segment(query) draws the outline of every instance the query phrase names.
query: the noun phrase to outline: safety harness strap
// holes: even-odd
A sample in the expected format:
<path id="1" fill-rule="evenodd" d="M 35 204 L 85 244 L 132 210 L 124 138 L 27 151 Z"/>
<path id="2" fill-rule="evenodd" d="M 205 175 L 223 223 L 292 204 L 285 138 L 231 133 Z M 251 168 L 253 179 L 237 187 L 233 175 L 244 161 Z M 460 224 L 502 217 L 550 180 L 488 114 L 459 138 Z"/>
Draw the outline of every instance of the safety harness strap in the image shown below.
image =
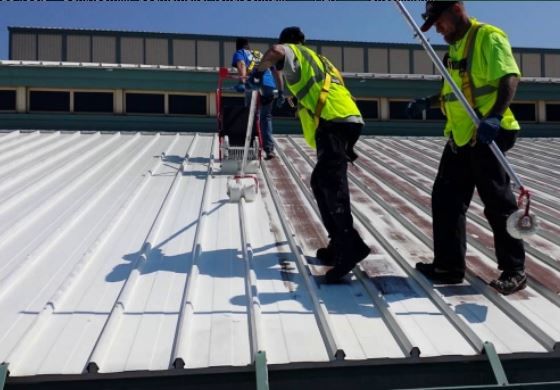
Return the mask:
<path id="1" fill-rule="evenodd" d="M 248 67 L 248 73 L 252 72 L 252 71 L 255 67 L 255 66 L 259 65 L 262 58 L 262 54 L 260 51 L 256 50 L 250 50 L 252 57 L 251 61 Z"/>
<path id="2" fill-rule="evenodd" d="M 469 30 L 466 43 L 466 52 L 467 68 L 465 71 L 461 71 L 460 73 L 462 81 L 462 89 L 465 96 L 470 105 L 474 108 L 476 107 L 475 99 L 473 91 L 473 85 L 474 85 L 471 74 L 474 43 L 478 31 L 481 26 L 479 23 Z"/>
<path id="3" fill-rule="evenodd" d="M 472 77 L 472 69 L 474 49 L 474 45 L 478 31 L 484 24 L 475 24 L 469 31 L 466 39 L 465 50 L 463 54 L 464 58 L 458 61 L 449 60 L 448 52 L 444 58 L 444 63 L 448 69 L 458 70 L 461 77 L 461 89 L 468 103 L 477 111 L 476 102 L 476 97 L 482 96 L 494 92 L 497 88 L 490 85 L 483 86 L 478 88 L 474 88 L 474 83 Z M 458 100 L 454 93 L 447 93 L 441 97 L 441 104 L 443 109 L 444 103 Z M 476 144 L 477 130 L 475 128 L 471 141 L 471 145 Z"/>
<path id="4" fill-rule="evenodd" d="M 319 96 L 314 115 L 315 123 L 317 127 L 320 120 L 321 113 L 326 103 L 332 82 L 345 86 L 340 72 L 330 62 L 325 56 L 317 55 L 323 64 L 325 71 L 325 79 Z M 335 77 L 330 74 L 333 73 Z"/>
<path id="5" fill-rule="evenodd" d="M 323 71 L 318 67 L 313 57 L 306 47 L 301 46 L 301 53 L 311 65 L 315 73 L 315 77 L 310 78 L 308 82 L 296 95 L 299 102 L 307 95 L 314 84 L 318 82 L 323 81 L 314 112 L 310 112 L 312 113 L 316 128 L 319 124 L 321 114 L 326 104 L 332 83 L 335 83 L 344 86 L 344 84 L 342 76 L 338 70 L 326 57 L 316 54 L 323 65 Z"/>

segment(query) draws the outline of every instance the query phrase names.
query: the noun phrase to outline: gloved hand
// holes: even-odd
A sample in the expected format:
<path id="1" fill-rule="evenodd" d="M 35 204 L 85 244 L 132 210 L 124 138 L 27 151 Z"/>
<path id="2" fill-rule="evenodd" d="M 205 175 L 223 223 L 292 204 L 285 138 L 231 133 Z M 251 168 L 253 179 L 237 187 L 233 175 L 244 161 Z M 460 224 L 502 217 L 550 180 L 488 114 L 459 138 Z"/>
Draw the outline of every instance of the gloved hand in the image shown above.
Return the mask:
<path id="1" fill-rule="evenodd" d="M 234 86 L 234 90 L 237 92 L 241 93 L 245 92 L 246 88 L 244 83 L 240 82 Z"/>
<path id="2" fill-rule="evenodd" d="M 490 144 L 496 137 L 500 128 L 502 116 L 496 115 L 491 115 L 481 120 L 481 121 L 477 130 L 477 140 L 482 143 L 486 144 Z"/>
<path id="3" fill-rule="evenodd" d="M 281 108 L 284 104 L 286 100 L 285 96 L 284 95 L 284 91 L 282 90 L 278 90 L 278 95 L 276 101 L 276 106 L 277 108 Z"/>
<path id="4" fill-rule="evenodd" d="M 431 103 L 429 98 L 419 98 L 409 102 L 406 108 L 406 113 L 409 118 L 413 118 L 416 117 L 421 116 L 423 112 L 430 108 Z"/>
<path id="5" fill-rule="evenodd" d="M 250 74 L 248 79 L 247 80 L 246 85 L 247 89 L 254 90 L 259 90 L 262 86 L 263 82 L 263 78 L 264 72 L 256 70 Z"/>

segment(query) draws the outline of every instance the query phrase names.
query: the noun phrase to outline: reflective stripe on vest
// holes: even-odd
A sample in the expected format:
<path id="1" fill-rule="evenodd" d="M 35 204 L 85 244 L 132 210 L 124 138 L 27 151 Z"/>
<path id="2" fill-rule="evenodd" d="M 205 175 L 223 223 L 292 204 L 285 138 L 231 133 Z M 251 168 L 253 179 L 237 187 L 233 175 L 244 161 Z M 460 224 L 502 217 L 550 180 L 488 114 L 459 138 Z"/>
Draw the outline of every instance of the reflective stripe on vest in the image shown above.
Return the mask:
<path id="1" fill-rule="evenodd" d="M 330 61 L 302 45 L 288 44 L 300 64 L 299 79 L 286 80 L 286 85 L 292 94 L 298 98 L 298 113 L 305 139 L 311 147 L 315 147 L 315 132 L 319 124 L 320 119 L 330 120 L 352 116 L 361 116 L 359 111 L 349 92 L 345 87 L 340 73 Z"/>
<path id="2" fill-rule="evenodd" d="M 478 88 L 473 89 L 473 97 L 477 98 L 484 95 L 489 94 L 497 90 L 497 88 L 489 85 Z M 458 99 L 455 95 L 454 93 L 450 93 L 443 95 L 441 98 L 442 101 L 447 102 L 457 101 Z"/>
<path id="3" fill-rule="evenodd" d="M 319 83 L 324 81 L 325 75 L 325 71 L 321 70 L 310 52 L 303 46 L 298 48 L 302 56 L 309 64 L 313 70 L 314 74 L 300 90 L 296 94 L 297 100 L 303 100 L 307 95 L 315 83 Z"/>

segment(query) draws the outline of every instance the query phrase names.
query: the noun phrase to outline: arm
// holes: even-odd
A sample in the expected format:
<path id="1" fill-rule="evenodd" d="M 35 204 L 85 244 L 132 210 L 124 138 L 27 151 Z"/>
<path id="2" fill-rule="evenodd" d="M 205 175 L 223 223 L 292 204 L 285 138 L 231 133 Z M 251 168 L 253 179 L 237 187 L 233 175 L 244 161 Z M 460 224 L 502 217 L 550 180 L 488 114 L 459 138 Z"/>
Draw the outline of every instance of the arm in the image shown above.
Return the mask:
<path id="1" fill-rule="evenodd" d="M 257 69 L 259 72 L 263 72 L 267 69 L 275 65 L 279 61 L 283 59 L 285 55 L 285 51 L 283 46 L 276 44 L 271 47 L 264 55 Z"/>
<path id="2" fill-rule="evenodd" d="M 514 97 L 519 80 L 518 74 L 507 74 L 501 78 L 499 82 L 496 102 L 486 117 L 480 122 L 477 132 L 477 140 L 485 144 L 490 144 L 497 136 L 500 129 L 502 117 Z"/>
<path id="3" fill-rule="evenodd" d="M 240 79 L 244 83 L 247 77 L 247 69 L 244 62 L 245 61 L 239 60 L 236 65 Z"/>
<path id="4" fill-rule="evenodd" d="M 427 108 L 431 109 L 432 108 L 439 108 L 440 106 L 441 95 L 439 93 L 434 95 L 426 97 L 427 101 L 428 99 L 428 104 Z"/>
<path id="5" fill-rule="evenodd" d="M 282 75 L 282 71 L 277 70 L 274 66 L 272 73 L 273 71 L 273 73 L 278 91 L 283 91 L 284 89 L 284 81 Z"/>
<path id="6" fill-rule="evenodd" d="M 509 106 L 514 98 L 519 81 L 519 78 L 517 74 L 507 74 L 501 78 L 499 83 L 496 102 L 490 111 L 488 116 L 496 115 L 501 117 Z"/>
<path id="7" fill-rule="evenodd" d="M 435 95 L 429 96 L 422 98 L 418 98 L 413 100 L 409 102 L 406 108 L 406 113 L 409 118 L 417 118 L 422 115 L 424 111 L 433 108 L 438 108 L 440 105 L 440 100 L 441 98 L 439 93 Z"/>

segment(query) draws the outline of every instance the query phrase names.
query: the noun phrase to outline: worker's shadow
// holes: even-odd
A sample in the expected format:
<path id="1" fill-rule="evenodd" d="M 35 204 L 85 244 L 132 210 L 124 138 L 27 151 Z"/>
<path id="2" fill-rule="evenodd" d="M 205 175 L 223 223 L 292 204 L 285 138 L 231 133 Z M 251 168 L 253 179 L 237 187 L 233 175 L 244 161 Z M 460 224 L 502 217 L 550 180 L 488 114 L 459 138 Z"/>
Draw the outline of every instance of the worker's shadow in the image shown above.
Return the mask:
<path id="1" fill-rule="evenodd" d="M 170 256 L 165 255 L 160 248 L 156 248 L 149 251 L 139 251 L 132 253 L 126 254 L 121 258 L 126 262 L 116 266 L 104 279 L 108 282 L 118 282 L 126 280 L 129 276 L 133 269 L 139 269 L 141 275 L 159 271 L 165 271 L 179 273 L 186 273 L 189 262 L 192 254 L 191 252 Z"/>
<path id="2" fill-rule="evenodd" d="M 193 264 L 197 265 L 199 277 L 194 282 L 196 287 L 206 289 L 208 281 L 206 275 L 213 279 L 224 279 L 219 283 L 230 284 L 232 291 L 237 291 L 229 300 L 232 305 L 246 307 L 250 305 L 243 280 L 247 279 L 246 261 L 238 248 L 211 250 L 204 248 L 192 248 L 192 238 L 187 239 L 191 247 L 178 249 L 172 254 L 165 252 L 170 250 L 167 244 L 175 240 L 181 240 L 188 233 L 194 236 L 194 232 L 188 230 L 196 229 L 199 223 L 198 218 L 168 237 L 156 243 L 146 243 L 139 250 L 122 255 L 123 262 L 115 266 L 105 277 L 106 282 L 122 282 L 128 279 L 133 269 L 138 269 L 140 276 L 160 272 L 170 272 L 187 275 L 191 273 Z M 312 299 L 303 277 L 297 270 L 293 254 L 280 252 L 276 247 L 285 246 L 287 242 L 281 242 L 253 248 L 252 264 L 258 281 L 258 296 L 262 306 L 269 305 L 265 311 L 286 312 L 287 308 L 290 313 L 305 314 L 313 313 L 316 309 L 312 303 Z M 324 285 L 318 276 L 316 288 L 327 309 L 332 313 L 358 314 L 368 317 L 378 316 L 377 312 L 371 309 L 371 301 L 366 297 L 360 296 L 361 291 L 351 282 L 335 286 Z M 352 293 L 343 295 L 359 302 L 349 305 L 345 300 L 340 299 L 341 289 L 350 289 Z M 209 210 L 207 215 L 211 214 L 228 202 L 223 200 Z M 212 240 L 211 236 L 206 235 L 206 240 Z"/>
<path id="3" fill-rule="evenodd" d="M 176 174 L 179 169 L 180 171 L 182 163 L 187 163 L 187 169 L 181 174 L 184 176 L 193 176 L 206 179 L 207 175 L 207 169 L 199 170 L 190 170 L 188 167 L 189 164 L 209 164 L 209 159 L 205 157 L 193 157 L 188 159 L 184 156 L 174 155 L 166 155 L 164 156 L 152 156 L 155 158 L 161 158 L 163 168 L 158 171 L 158 173 L 154 173 L 151 175 L 155 177 L 160 176 L 172 176 Z"/>
<path id="4" fill-rule="evenodd" d="M 258 289 L 258 296 L 262 313 L 284 313 L 309 315 L 321 309 L 313 305 L 310 289 L 306 285 L 304 278 L 298 271 L 294 256 L 290 253 L 263 253 L 267 248 L 255 248 L 253 261 L 256 278 L 259 282 Z M 320 271 L 315 268 L 316 276 L 310 276 L 310 282 L 316 286 L 315 291 L 319 299 L 324 305 L 327 311 L 332 314 L 345 314 L 358 315 L 368 318 L 379 318 L 379 312 L 371 307 L 371 299 L 364 294 L 358 282 L 347 280 L 339 284 L 326 284 L 323 275 L 317 275 Z M 232 305 L 247 306 L 251 304 L 246 294 L 234 296 L 231 300 Z M 308 263 L 320 264 L 315 258 L 307 258 Z M 326 266 L 322 271 L 327 271 Z"/>
<path id="5" fill-rule="evenodd" d="M 128 278 L 133 269 L 139 269 L 140 274 L 146 274 L 158 271 L 166 271 L 180 273 L 186 273 L 192 260 L 192 247 L 190 252 L 183 252 L 176 255 L 167 255 L 161 250 L 165 245 L 173 241 L 181 238 L 192 229 L 196 229 L 199 223 L 199 219 L 196 219 L 170 236 L 160 241 L 154 245 L 149 242 L 144 243 L 143 247 L 137 251 L 123 255 L 122 258 L 125 262 L 114 267 L 112 271 L 104 278 L 108 282 L 120 282 Z M 219 202 L 205 214 L 207 216 L 213 213 L 225 205 L 228 202 L 224 200 Z M 214 256 L 222 256 L 227 257 L 232 254 L 227 253 L 214 253 Z M 193 175 L 197 173 L 191 172 Z M 232 249 L 231 252 L 236 252 Z"/>

